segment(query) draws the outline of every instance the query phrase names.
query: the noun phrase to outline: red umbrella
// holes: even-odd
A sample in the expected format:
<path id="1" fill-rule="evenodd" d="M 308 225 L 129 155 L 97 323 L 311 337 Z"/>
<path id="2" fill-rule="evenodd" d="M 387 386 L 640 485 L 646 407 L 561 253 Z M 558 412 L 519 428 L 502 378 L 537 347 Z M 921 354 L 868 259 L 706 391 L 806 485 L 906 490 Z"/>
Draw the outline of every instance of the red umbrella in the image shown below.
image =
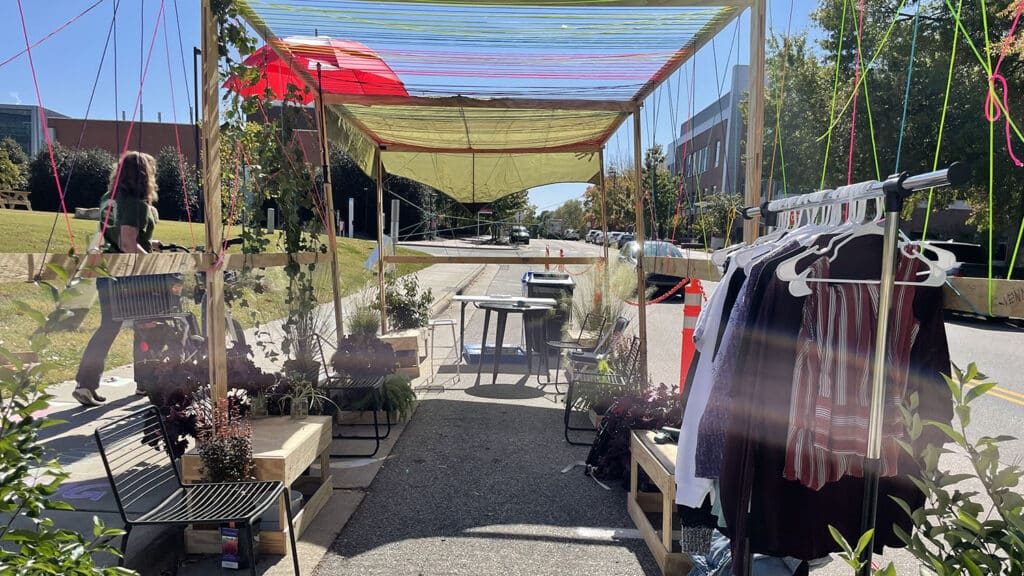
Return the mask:
<path id="1" fill-rule="evenodd" d="M 373 51 L 359 42 L 329 38 L 324 36 L 312 37 L 297 36 L 278 41 L 281 52 L 291 56 L 295 67 L 305 69 L 315 81 L 317 77 L 317 64 L 321 69 L 322 86 L 325 94 L 391 95 L 408 96 L 403 84 L 391 68 Z M 259 69 L 260 80 L 251 86 L 243 86 L 241 80 L 233 78 L 226 83 L 226 87 L 238 91 L 242 96 L 261 95 L 269 88 L 276 99 L 288 93 L 288 85 L 292 84 L 299 88 L 301 103 L 306 104 L 312 101 L 314 95 L 300 93 L 304 83 L 292 69 L 270 46 L 264 46 L 246 58 L 243 63 Z"/>

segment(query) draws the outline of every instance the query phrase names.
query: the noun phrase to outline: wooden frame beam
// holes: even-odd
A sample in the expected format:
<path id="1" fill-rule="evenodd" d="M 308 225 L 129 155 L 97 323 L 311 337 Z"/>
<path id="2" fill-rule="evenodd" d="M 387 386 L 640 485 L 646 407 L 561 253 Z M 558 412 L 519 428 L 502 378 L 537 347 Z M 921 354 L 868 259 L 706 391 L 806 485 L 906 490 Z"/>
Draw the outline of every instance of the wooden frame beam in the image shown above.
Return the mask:
<path id="1" fill-rule="evenodd" d="M 329 105 L 392 106 L 415 107 L 466 108 L 508 109 L 525 110 L 564 110 L 629 112 L 634 104 L 630 101 L 583 99 L 502 98 L 478 98 L 463 96 L 426 97 L 418 96 L 336 94 L 335 94 L 325 94 L 325 103 Z"/>
<path id="2" fill-rule="evenodd" d="M 750 54 L 745 175 L 745 206 L 759 206 L 761 201 L 761 183 L 764 125 L 765 47 L 765 32 L 766 0 L 752 0 L 751 5 L 750 34 Z M 756 216 L 743 221 L 744 241 L 749 243 L 758 237 L 760 217 Z"/>
<path id="3" fill-rule="evenodd" d="M 635 220 L 636 224 L 635 237 L 638 247 L 636 270 L 637 282 L 638 328 L 640 339 L 640 370 L 641 378 L 646 378 L 648 373 L 647 352 L 646 291 L 646 282 L 644 244 L 645 231 L 644 216 L 644 208 L 641 126 L 640 108 L 638 105 L 633 113 L 634 119 L 634 151 L 635 173 Z"/>
<path id="4" fill-rule="evenodd" d="M 527 257 L 505 256 L 411 256 L 398 255 L 385 257 L 386 263 L 401 264 L 496 264 L 503 265 L 512 264 L 535 265 L 584 265 L 597 263 L 602 261 L 602 257 Z"/>
<path id="5" fill-rule="evenodd" d="M 521 148 L 479 148 L 457 147 L 453 148 L 420 146 L 385 142 L 380 144 L 381 152 L 403 152 L 426 153 L 453 154 L 524 154 L 547 153 L 598 153 L 601 149 L 601 145 L 589 144 L 575 144 L 562 146 Z"/>
<path id="6" fill-rule="evenodd" d="M 72 274 L 79 272 L 83 265 L 96 266 L 102 263 L 110 274 L 116 277 L 179 273 L 191 273 L 210 270 L 216 261 L 216 256 L 211 254 L 171 253 L 89 255 L 78 261 L 68 255 L 47 253 L 6 253 L 0 255 L 0 282 L 23 281 L 32 282 L 42 263 L 44 267 L 40 278 L 47 280 L 52 279 L 56 276 L 44 266 L 48 264 L 54 264 Z M 219 269 L 224 270 L 240 270 L 254 268 L 270 268 L 287 266 L 289 253 L 265 253 L 255 254 L 233 253 L 225 254 Z M 295 258 L 300 265 L 330 262 L 330 255 L 318 252 L 294 253 Z M 83 272 L 82 277 L 91 275 Z"/>
<path id="7" fill-rule="evenodd" d="M 203 110 L 202 139 L 205 153 L 203 189 L 206 239 L 206 247 L 221 247 L 222 237 L 221 175 L 219 113 L 219 76 L 218 65 L 219 57 L 217 25 L 211 7 L 212 0 L 202 0 L 202 82 Z M 216 400 L 227 397 L 226 337 L 224 288 L 224 270 L 217 267 L 206 274 L 207 297 L 205 311 L 207 321 L 207 341 L 211 398 Z"/>
<path id="8" fill-rule="evenodd" d="M 462 5 L 522 6 L 535 7 L 546 7 L 569 6 L 574 8 L 581 7 L 656 7 L 717 6 L 748 5 L 744 0 L 521 0 L 419 0 L 423 3 L 438 3 Z M 408 2 L 408 0 L 377 0 L 381 2 Z"/>

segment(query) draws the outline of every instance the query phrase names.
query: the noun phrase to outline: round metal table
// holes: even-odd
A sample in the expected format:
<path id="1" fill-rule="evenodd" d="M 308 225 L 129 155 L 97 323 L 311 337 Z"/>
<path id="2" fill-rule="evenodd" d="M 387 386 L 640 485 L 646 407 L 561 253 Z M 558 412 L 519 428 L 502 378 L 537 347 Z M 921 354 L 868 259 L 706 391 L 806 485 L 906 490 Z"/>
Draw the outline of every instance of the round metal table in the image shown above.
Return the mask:
<path id="1" fill-rule="evenodd" d="M 477 372 L 476 385 L 479 385 L 482 371 L 484 352 L 485 354 L 491 313 L 497 313 L 497 329 L 494 352 L 492 381 L 495 385 L 501 361 L 503 344 L 508 314 L 513 313 L 523 314 L 523 324 L 526 337 L 526 351 L 528 371 L 532 373 L 532 340 L 536 337 L 543 337 L 547 314 L 555 307 L 550 305 L 520 305 L 513 303 L 483 302 L 475 305 L 485 311 L 484 323 L 480 359 Z"/>

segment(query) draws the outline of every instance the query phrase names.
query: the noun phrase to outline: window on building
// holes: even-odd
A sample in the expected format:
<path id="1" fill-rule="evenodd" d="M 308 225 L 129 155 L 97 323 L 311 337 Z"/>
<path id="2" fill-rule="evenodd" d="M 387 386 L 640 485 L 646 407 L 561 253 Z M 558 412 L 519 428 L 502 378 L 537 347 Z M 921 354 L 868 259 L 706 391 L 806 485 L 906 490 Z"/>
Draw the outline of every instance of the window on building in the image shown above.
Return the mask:
<path id="1" fill-rule="evenodd" d="M 714 165 L 716 168 L 720 166 L 721 146 L 721 142 L 719 139 L 715 144 L 715 148 Z"/>

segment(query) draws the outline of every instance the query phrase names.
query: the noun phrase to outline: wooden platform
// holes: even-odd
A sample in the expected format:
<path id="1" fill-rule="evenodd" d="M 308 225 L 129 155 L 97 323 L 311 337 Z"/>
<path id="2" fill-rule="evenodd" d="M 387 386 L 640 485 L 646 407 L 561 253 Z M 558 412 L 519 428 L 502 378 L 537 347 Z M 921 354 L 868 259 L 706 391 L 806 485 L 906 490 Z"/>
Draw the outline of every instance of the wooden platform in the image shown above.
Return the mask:
<path id="1" fill-rule="evenodd" d="M 658 444 L 654 442 L 655 431 L 640 430 L 631 432 L 631 466 L 630 491 L 627 497 L 629 513 L 660 568 L 664 576 L 685 576 L 692 569 L 689 556 L 681 552 L 679 544 L 672 536 L 677 524 L 675 496 L 676 492 L 675 471 L 676 444 Z M 638 475 L 641 469 L 660 492 L 638 492 Z M 661 530 L 656 529 L 652 520 L 660 522 Z"/>
<path id="2" fill-rule="evenodd" d="M 0 208 L 7 209 L 14 209 L 19 206 L 25 207 L 27 210 L 32 211 L 32 207 L 29 198 L 29 191 L 20 191 L 4 190 L 0 192 Z"/>
<path id="3" fill-rule="evenodd" d="M 332 439 L 331 416 L 310 416 L 300 421 L 284 416 L 252 420 L 253 432 L 253 448 L 257 480 L 281 480 L 286 486 L 304 493 L 304 505 L 300 511 L 293 510 L 296 539 L 300 537 L 330 498 L 333 488 L 329 456 Z M 190 528 L 186 530 L 186 549 L 189 553 L 218 554 L 222 551 L 219 530 L 198 530 Z M 282 500 L 279 522 L 281 530 L 260 532 L 260 548 L 262 552 L 274 554 L 289 554 L 288 522 Z M 194 450 L 182 456 L 182 480 L 191 483 L 201 481 L 201 462 Z M 320 477 L 303 476 L 304 472 L 319 459 Z"/>

